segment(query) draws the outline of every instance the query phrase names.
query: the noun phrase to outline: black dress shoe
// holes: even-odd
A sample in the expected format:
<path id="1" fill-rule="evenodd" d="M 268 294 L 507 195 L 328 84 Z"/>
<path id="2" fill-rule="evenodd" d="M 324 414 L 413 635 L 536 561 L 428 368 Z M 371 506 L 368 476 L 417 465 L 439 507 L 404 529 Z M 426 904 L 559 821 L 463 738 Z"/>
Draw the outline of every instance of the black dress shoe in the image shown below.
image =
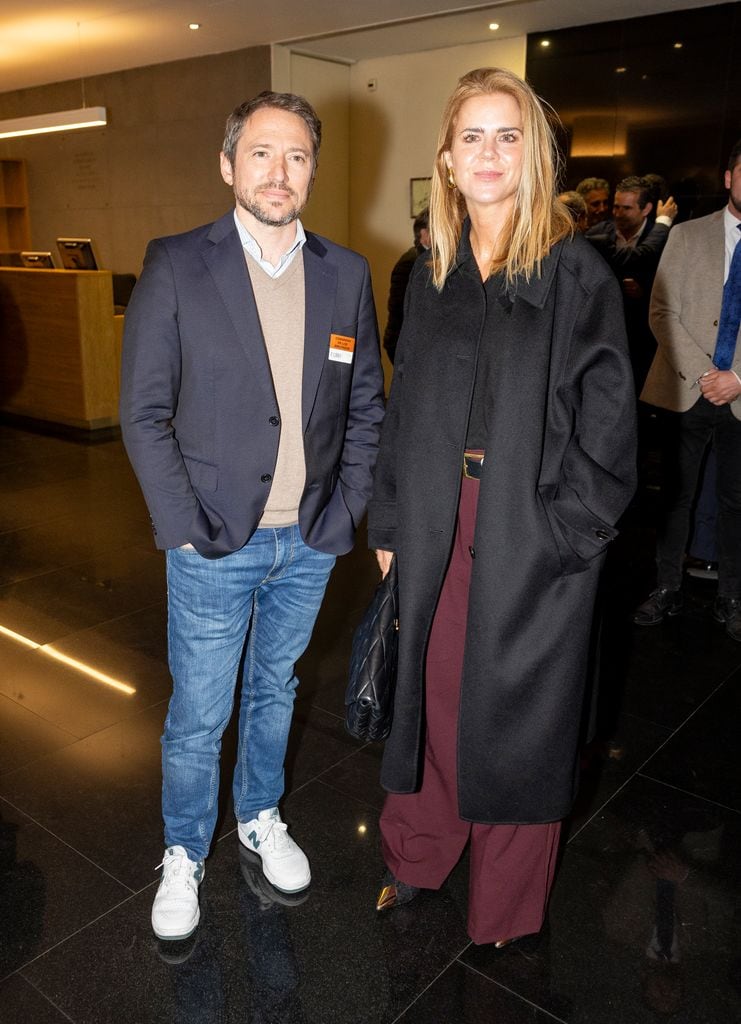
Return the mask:
<path id="1" fill-rule="evenodd" d="M 661 623 L 666 616 L 675 616 L 681 612 L 683 605 L 683 595 L 681 591 L 662 586 L 658 586 L 649 596 L 648 599 L 635 610 L 632 619 L 635 624 L 643 626 L 655 625 Z"/>
<path id="2" fill-rule="evenodd" d="M 734 640 L 741 643 L 741 599 L 718 596 L 715 601 L 713 612 L 715 619 L 719 622 L 725 624 L 727 634 Z"/>
<path id="3" fill-rule="evenodd" d="M 376 907 L 378 911 L 389 909 L 395 906 L 401 906 L 409 903 L 420 893 L 421 889 L 402 882 L 394 878 L 390 871 L 386 871 L 382 881 L 382 887 L 377 898 Z"/>

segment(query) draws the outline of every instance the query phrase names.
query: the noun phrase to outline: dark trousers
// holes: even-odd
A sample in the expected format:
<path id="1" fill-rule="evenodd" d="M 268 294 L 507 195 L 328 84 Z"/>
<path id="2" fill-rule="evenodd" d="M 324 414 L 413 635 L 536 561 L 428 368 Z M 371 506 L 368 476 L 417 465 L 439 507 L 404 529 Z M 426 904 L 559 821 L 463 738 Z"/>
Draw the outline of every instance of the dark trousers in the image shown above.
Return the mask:
<path id="1" fill-rule="evenodd" d="M 728 405 L 716 406 L 700 397 L 694 406 L 685 413 L 662 411 L 663 511 L 657 539 L 657 577 L 659 585 L 679 590 L 682 582 L 682 565 L 689 532 L 690 517 L 705 450 L 711 442 L 716 456 L 718 514 L 717 529 L 719 572 L 718 594 L 723 597 L 741 597 L 741 422 L 735 418 Z"/>
<path id="2" fill-rule="evenodd" d="M 694 530 L 688 545 L 688 554 L 709 563 L 718 561 L 717 546 L 717 474 L 715 453 L 711 446 L 707 453 L 694 512 Z"/>
<path id="3" fill-rule="evenodd" d="M 439 889 L 471 839 L 468 922 L 468 932 L 475 943 L 489 943 L 540 931 L 554 875 L 561 823 L 522 825 L 485 825 L 462 820 L 458 813 L 457 776 L 457 725 L 472 556 L 478 481 L 464 478 L 454 548 L 431 630 L 426 665 L 426 735 L 422 788 L 415 794 L 387 796 L 380 821 L 384 859 L 396 879 L 421 888 Z"/>

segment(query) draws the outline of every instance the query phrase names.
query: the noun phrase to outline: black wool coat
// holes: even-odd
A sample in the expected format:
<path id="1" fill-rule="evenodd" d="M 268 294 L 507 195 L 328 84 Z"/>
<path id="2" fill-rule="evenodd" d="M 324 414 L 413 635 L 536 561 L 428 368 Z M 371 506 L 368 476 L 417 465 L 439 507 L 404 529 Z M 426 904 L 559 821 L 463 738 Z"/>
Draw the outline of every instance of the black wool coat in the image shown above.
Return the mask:
<path id="1" fill-rule="evenodd" d="M 540 276 L 518 281 L 493 302 L 493 370 L 488 405 L 489 434 L 479 496 L 458 729 L 458 799 L 461 818 L 482 823 L 538 823 L 567 816 L 574 797 L 595 593 L 607 544 L 616 535 L 615 524 L 635 490 L 635 402 L 619 286 L 607 265 L 580 236 L 557 243 L 543 261 Z M 486 311 L 486 293 L 470 249 L 466 224 L 456 263 L 440 293 L 432 286 L 429 269 L 419 260 L 411 278 L 369 512 L 369 544 L 397 553 L 400 587 L 399 671 L 392 732 L 385 745 L 381 782 L 389 792 L 406 793 L 418 790 L 424 741 L 424 668 L 428 636 L 454 538 L 465 439 Z"/>

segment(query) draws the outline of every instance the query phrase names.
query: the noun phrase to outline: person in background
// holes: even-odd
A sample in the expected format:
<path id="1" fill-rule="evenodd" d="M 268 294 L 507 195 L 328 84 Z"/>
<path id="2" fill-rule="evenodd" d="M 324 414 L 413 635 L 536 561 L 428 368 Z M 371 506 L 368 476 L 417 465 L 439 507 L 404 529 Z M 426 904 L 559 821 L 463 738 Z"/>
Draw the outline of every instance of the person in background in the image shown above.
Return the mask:
<path id="1" fill-rule="evenodd" d="M 649 188 L 649 198 L 652 204 L 652 212 L 649 216 L 649 221 L 652 225 L 657 215 L 659 202 L 665 203 L 670 196 L 670 193 L 665 178 L 657 173 L 650 172 L 641 176 Z"/>
<path id="2" fill-rule="evenodd" d="M 542 104 L 525 81 L 503 68 L 480 68 L 462 77 L 446 105 L 437 143 L 430 204 L 431 261 L 418 260 L 413 270 L 369 511 L 368 534 L 384 574 L 396 556 L 399 585 L 399 653 L 393 724 L 384 750 L 381 780 L 388 794 L 380 820 L 386 873 L 377 902 L 379 911 L 411 901 L 421 889 L 438 889 L 471 843 L 468 931 L 474 942 L 501 945 L 541 929 L 554 874 L 561 822 L 571 809 L 578 774 L 581 728 L 596 588 L 607 546 L 635 487 L 635 405 L 618 285 L 609 269 L 579 234 L 555 192 L 556 145 Z"/>
<path id="3" fill-rule="evenodd" d="M 404 317 L 404 299 L 409 278 L 413 267 L 418 257 L 429 250 L 429 210 L 424 208 L 413 221 L 414 243 L 399 259 L 392 270 L 388 300 L 388 317 L 383 339 L 383 345 L 393 366 L 396 348 Z"/>
<path id="4" fill-rule="evenodd" d="M 237 762 L 232 781 L 238 840 L 276 889 L 295 894 L 310 885 L 310 860 L 288 832 L 277 808 L 284 789 L 284 760 L 297 684 L 294 665 L 308 644 L 336 556 L 350 550 L 369 497 L 384 403 L 377 327 L 368 264 L 361 256 L 304 230 L 298 218 L 312 191 L 321 138 L 321 123 L 307 100 L 293 94 L 264 92 L 239 106 L 228 118 L 220 163 L 222 179 L 233 190 L 235 206 L 215 223 L 150 243 L 126 316 L 122 371 L 121 422 L 124 442 L 149 509 L 157 546 L 166 550 L 169 663 L 174 685 L 162 739 L 164 852 L 161 880 L 151 913 L 156 937 L 170 941 L 192 935 L 200 918 L 198 893 L 217 818 L 221 737 L 232 715 L 237 679 L 241 676 Z"/>
<path id="5" fill-rule="evenodd" d="M 581 233 L 586 232 L 588 225 L 588 214 L 586 202 L 581 194 L 575 191 L 566 191 L 558 196 L 559 200 L 564 203 L 572 217 L 577 231 Z"/>
<path id="6" fill-rule="evenodd" d="M 715 456 L 717 498 L 718 590 L 713 615 L 733 640 L 741 643 L 741 407 L 741 354 L 738 350 L 741 299 L 741 138 L 731 150 L 724 181 L 729 194 L 726 208 L 707 216 L 686 221 L 673 228 L 658 269 L 651 299 L 650 322 L 659 346 L 640 398 L 660 410 L 663 429 L 662 476 L 662 517 L 657 536 L 657 587 L 633 614 L 634 624 L 650 627 L 683 610 L 682 567 L 688 537 L 690 514 L 706 449 L 711 443 Z"/>
<path id="7" fill-rule="evenodd" d="M 616 187 L 613 209 L 614 220 L 589 229 L 586 236 L 608 262 L 620 282 L 623 294 L 624 310 L 636 391 L 639 395 L 656 350 L 656 344 L 648 323 L 648 315 L 651 290 L 661 254 L 677 211 L 677 206 L 672 197 L 658 203 L 653 224 L 649 219 L 654 209 L 649 185 L 641 178 L 632 176 L 622 180 Z"/>
<path id="8" fill-rule="evenodd" d="M 579 182 L 576 187 L 576 191 L 583 197 L 587 205 L 588 219 L 588 228 L 605 221 L 609 220 L 609 207 L 610 185 L 606 179 L 597 177 L 588 177 Z"/>

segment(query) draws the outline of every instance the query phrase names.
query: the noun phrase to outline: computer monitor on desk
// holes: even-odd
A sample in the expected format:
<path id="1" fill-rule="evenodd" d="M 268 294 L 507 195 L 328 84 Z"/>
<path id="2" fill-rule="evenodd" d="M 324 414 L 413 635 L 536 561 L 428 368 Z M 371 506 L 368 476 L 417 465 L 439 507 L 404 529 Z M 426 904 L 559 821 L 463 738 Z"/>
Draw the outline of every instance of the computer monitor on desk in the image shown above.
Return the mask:
<path id="1" fill-rule="evenodd" d="M 72 270 L 99 270 L 99 265 L 94 250 L 92 240 L 88 238 L 60 238 L 56 240 L 63 267 Z"/>
<path id="2" fill-rule="evenodd" d="M 54 264 L 51 252 L 45 251 L 23 251 L 19 254 L 22 267 L 30 269 L 54 269 Z"/>

